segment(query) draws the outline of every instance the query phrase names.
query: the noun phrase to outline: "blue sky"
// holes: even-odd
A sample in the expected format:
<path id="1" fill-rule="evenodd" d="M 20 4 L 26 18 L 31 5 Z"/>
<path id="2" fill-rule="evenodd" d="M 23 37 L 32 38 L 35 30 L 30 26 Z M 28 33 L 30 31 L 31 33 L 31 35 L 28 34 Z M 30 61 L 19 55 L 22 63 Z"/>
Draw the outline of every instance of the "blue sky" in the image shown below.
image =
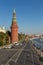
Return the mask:
<path id="1" fill-rule="evenodd" d="M 12 22 L 12 18 L 14 7 L 16 9 L 16 13 L 17 21 L 19 29 L 19 33 L 20 32 L 31 34 L 31 33 L 35 34 L 39 33 L 43 33 L 43 0 L 0 0 L 0 26 L 4 26 L 3 25 L 8 29 L 10 29 L 10 27 Z"/>

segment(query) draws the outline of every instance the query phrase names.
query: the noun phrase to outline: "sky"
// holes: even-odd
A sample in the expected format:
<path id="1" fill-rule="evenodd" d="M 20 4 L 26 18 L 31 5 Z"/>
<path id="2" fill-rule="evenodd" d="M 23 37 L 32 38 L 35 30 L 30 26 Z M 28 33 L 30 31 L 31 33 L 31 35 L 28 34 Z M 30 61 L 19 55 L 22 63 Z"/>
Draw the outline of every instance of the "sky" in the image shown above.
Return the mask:
<path id="1" fill-rule="evenodd" d="M 0 0 L 0 26 L 4 26 L 8 29 L 12 28 L 11 27 L 12 19 L 14 8 L 16 9 L 17 25 L 18 23 L 19 30 L 18 28 L 19 32 L 22 32 L 28 34 L 38 34 L 43 33 L 43 0 Z"/>

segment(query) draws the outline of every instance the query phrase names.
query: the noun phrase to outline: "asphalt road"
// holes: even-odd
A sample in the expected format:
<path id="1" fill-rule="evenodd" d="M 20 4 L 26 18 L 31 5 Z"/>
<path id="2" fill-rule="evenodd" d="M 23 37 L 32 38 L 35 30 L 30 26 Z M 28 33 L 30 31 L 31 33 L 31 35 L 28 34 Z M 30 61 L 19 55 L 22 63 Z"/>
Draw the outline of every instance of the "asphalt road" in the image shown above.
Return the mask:
<path id="1" fill-rule="evenodd" d="M 13 50 L 5 49 L 0 49 L 0 65 L 5 64 L 12 56 L 14 54 L 18 51 L 17 50 Z"/>
<path id="2" fill-rule="evenodd" d="M 15 45 L 14 44 L 14 48 L 8 49 L 0 49 L 0 65 L 4 64 L 5 65 L 7 64 L 5 63 L 12 61 L 10 59 L 14 58 L 15 60 L 18 55 L 20 51 L 20 48 L 21 50 L 23 46 L 24 48 L 25 43 L 23 42 L 22 41 L 23 45 L 17 45 L 19 46 Z"/>
<path id="3" fill-rule="evenodd" d="M 25 43 L 27 42 L 21 42 L 24 44 L 21 46 L 14 46 L 14 48 L 12 49 L 1 49 L 0 52 L 0 65 L 2 64 L 6 65 L 10 64 L 8 65 L 40 65 L 39 57 L 38 56 L 32 45 L 30 41 L 29 42 Z"/>
<path id="4" fill-rule="evenodd" d="M 17 64 L 15 65 L 40 65 L 39 62 L 39 58 L 33 49 L 31 43 L 29 41 L 26 46 L 22 52 L 19 58 L 18 59 Z"/>

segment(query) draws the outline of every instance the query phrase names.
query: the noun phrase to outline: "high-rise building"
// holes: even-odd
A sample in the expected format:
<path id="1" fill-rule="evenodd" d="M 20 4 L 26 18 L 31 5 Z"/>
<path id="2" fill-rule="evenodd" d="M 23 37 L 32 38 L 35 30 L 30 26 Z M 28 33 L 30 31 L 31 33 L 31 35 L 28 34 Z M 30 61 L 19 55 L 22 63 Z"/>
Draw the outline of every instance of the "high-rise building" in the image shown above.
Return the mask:
<path id="1" fill-rule="evenodd" d="M 12 21 L 11 28 L 11 43 L 19 42 L 18 41 L 18 26 L 16 20 L 16 13 L 15 9 L 14 9 Z"/>

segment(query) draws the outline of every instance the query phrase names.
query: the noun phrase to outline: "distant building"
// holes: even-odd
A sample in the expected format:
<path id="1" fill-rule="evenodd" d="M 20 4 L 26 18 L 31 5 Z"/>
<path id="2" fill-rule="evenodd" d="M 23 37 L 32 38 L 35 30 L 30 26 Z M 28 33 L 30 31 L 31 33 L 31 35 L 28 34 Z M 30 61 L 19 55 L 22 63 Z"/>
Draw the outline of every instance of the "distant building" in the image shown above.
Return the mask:
<path id="1" fill-rule="evenodd" d="M 6 33 L 6 31 L 5 27 L 0 27 L 0 32 Z"/>
<path id="2" fill-rule="evenodd" d="M 13 15 L 11 27 L 11 43 L 19 42 L 18 41 L 18 26 L 16 20 L 16 11 L 14 9 Z"/>

